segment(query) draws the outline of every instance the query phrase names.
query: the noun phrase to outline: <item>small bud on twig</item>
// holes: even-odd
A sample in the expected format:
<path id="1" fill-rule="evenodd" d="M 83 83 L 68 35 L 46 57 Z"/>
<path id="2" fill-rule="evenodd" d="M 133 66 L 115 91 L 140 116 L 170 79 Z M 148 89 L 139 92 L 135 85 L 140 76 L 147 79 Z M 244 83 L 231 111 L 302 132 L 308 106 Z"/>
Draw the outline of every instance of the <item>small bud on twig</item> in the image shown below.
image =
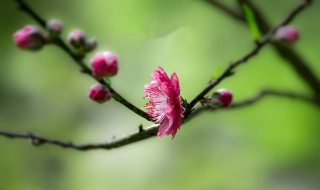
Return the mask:
<path id="1" fill-rule="evenodd" d="M 228 107 L 232 101 L 233 96 L 231 92 L 225 89 L 220 89 L 216 91 L 215 91 L 211 97 L 210 100 L 210 104 L 211 102 L 214 106 L 221 107 Z"/>
<path id="2" fill-rule="evenodd" d="M 46 40 L 43 33 L 42 33 L 38 27 L 32 25 L 28 25 L 17 31 L 15 32 L 13 36 L 15 43 L 17 46 L 23 49 L 32 50 L 39 50 L 43 47 L 46 42 Z"/>
<path id="3" fill-rule="evenodd" d="M 86 36 L 85 32 L 81 31 L 83 30 L 76 29 L 74 30 L 73 30 L 69 33 L 68 38 L 69 43 L 75 48 L 81 48 L 85 47 L 86 40 Z"/>
<path id="4" fill-rule="evenodd" d="M 98 103 L 102 103 L 110 99 L 112 95 L 111 94 L 108 88 L 99 84 L 94 84 L 96 85 L 91 86 L 89 90 L 88 95 L 92 100 L 98 102 Z"/>
<path id="5" fill-rule="evenodd" d="M 92 72 L 98 79 L 101 79 L 105 77 L 108 77 L 116 75 L 118 70 L 118 62 L 117 55 L 114 53 L 105 51 L 103 52 L 97 52 L 91 60 Z"/>
<path id="6" fill-rule="evenodd" d="M 96 38 L 91 38 L 87 40 L 86 41 L 85 46 L 85 50 L 86 52 L 90 52 L 96 48 L 97 46 L 97 42 Z"/>
<path id="7" fill-rule="evenodd" d="M 58 37 L 59 37 L 62 32 L 63 28 L 62 23 L 58 20 L 49 20 L 51 21 L 47 22 L 47 26 L 46 27 L 49 33 L 50 37 L 50 38 L 54 39 Z"/>
<path id="8" fill-rule="evenodd" d="M 291 43 L 293 43 L 297 41 L 299 37 L 299 33 L 297 29 L 295 27 L 291 26 L 283 26 L 279 28 L 274 35 L 274 38 L 272 38 L 276 41 L 283 41 Z"/>

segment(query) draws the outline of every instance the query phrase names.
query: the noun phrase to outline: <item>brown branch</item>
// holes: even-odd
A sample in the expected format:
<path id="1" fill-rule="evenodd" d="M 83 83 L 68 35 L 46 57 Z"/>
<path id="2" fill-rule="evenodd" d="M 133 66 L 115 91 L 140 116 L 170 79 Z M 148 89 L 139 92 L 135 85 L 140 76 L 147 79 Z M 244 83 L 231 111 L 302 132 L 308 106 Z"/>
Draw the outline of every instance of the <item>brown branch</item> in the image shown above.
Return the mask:
<path id="1" fill-rule="evenodd" d="M 75 54 L 67 45 L 61 38 L 57 38 L 54 43 L 56 45 L 66 52 L 75 62 L 81 69 L 81 73 L 82 72 L 88 75 L 102 85 L 107 86 L 112 94 L 114 99 L 135 113 L 149 121 L 151 121 L 147 113 L 132 104 L 123 97 L 102 79 L 98 79 L 93 75 L 91 70 L 83 61 L 83 57 L 80 57 Z M 33 9 L 31 9 L 29 5 L 22 0 L 16 0 L 20 9 L 25 12 L 36 21 L 37 21 L 39 25 L 45 29 L 46 29 L 46 21 L 39 16 Z"/>
<path id="2" fill-rule="evenodd" d="M 40 146 L 45 144 L 49 144 L 60 147 L 65 148 L 81 151 L 85 151 L 101 149 L 106 150 L 116 148 L 157 136 L 158 124 L 155 124 L 145 128 L 139 126 L 138 130 L 132 133 L 123 136 L 118 138 L 113 138 L 108 141 L 104 143 L 82 144 L 77 144 L 69 141 L 65 141 L 53 139 L 37 135 L 30 133 L 21 133 L 11 132 L 0 130 L 0 136 L 4 136 L 9 138 L 13 138 L 26 139 L 30 141 L 32 145 L 36 146 Z M 224 109 L 220 109 L 214 108 L 209 105 L 204 107 L 200 107 L 194 110 L 193 114 L 183 123 L 185 123 L 201 113 L 206 111 L 229 110 L 240 108 L 254 104 L 262 99 L 267 96 L 272 96 L 290 98 L 303 101 L 310 103 L 314 103 L 314 99 L 305 95 L 295 93 L 269 89 L 270 90 L 264 90 L 252 97 L 238 102 L 233 103 L 230 107 Z"/>
<path id="3" fill-rule="evenodd" d="M 287 91 L 271 89 L 264 89 L 255 95 L 249 98 L 233 103 L 227 108 L 224 110 L 228 110 L 240 108 L 254 104 L 266 97 L 269 96 L 273 96 L 286 98 L 290 98 L 290 99 L 303 101 L 311 104 L 315 104 L 316 100 L 312 97 L 302 94 Z M 224 109 L 219 109 L 210 105 L 206 105 L 206 106 L 199 107 L 194 110 L 189 118 L 189 119 L 193 118 L 201 113 L 205 111 L 213 111 L 222 110 Z"/>
<path id="4" fill-rule="evenodd" d="M 278 28 L 284 25 L 286 25 L 294 19 L 296 15 L 309 5 L 307 2 L 303 2 L 300 4 L 290 12 L 288 16 L 279 24 L 272 29 L 265 36 L 262 40 L 256 42 L 256 44 L 255 48 L 245 55 L 239 59 L 231 63 L 225 71 L 218 77 L 214 80 L 213 80 L 195 97 L 190 103 L 185 112 L 184 116 L 187 120 L 188 117 L 191 113 L 194 106 L 213 88 L 218 85 L 221 81 L 230 76 L 234 74 L 234 69 L 241 64 L 246 62 L 251 58 L 258 54 L 261 49 L 267 44 L 271 41 L 274 34 Z"/>
<path id="5" fill-rule="evenodd" d="M 17 133 L 0 130 L 0 136 L 4 136 L 10 138 L 17 138 L 30 140 L 32 144 L 37 146 L 45 144 L 49 144 L 65 148 L 68 148 L 81 151 L 99 149 L 110 149 L 126 145 L 156 136 L 158 127 L 158 125 L 153 125 L 146 128 L 139 127 L 137 131 L 118 138 L 114 138 L 105 143 L 91 144 L 78 144 L 71 142 L 52 139 L 40 136 L 30 133 Z M 295 8 L 282 23 L 273 28 L 261 41 L 257 42 L 256 47 L 243 57 L 232 63 L 229 66 L 217 79 L 208 84 L 208 86 L 193 99 L 187 108 L 185 117 L 191 114 L 192 117 L 186 117 L 185 118 L 184 123 L 201 112 L 201 108 L 196 109 L 192 115 L 191 112 L 196 103 L 214 87 L 224 79 L 233 74 L 233 70 L 240 64 L 244 63 L 258 53 L 263 46 L 270 42 L 272 36 L 277 29 L 277 28 L 289 22 L 308 4 L 304 3 Z M 282 96 L 300 99 L 310 102 L 310 98 L 302 98 L 303 96 L 292 93 L 288 93 L 273 91 L 273 94 L 269 91 L 263 93 L 257 97 L 233 104 L 229 109 L 244 107 L 244 106 L 249 105 L 261 99 L 263 96 L 271 94 L 277 96 Z M 81 59 L 76 56 L 60 38 L 56 43 L 56 44 L 71 56 L 82 69 L 84 73 L 88 74 L 102 84 L 107 86 L 104 81 L 97 80 L 91 73 L 91 70 L 83 63 Z M 128 102 L 112 89 L 111 89 L 115 95 L 115 99 L 136 113 L 149 120 L 146 113 L 132 105 Z M 43 26 L 44 21 L 21 0 L 16 0 L 20 5 L 20 7 Z"/>
<path id="6" fill-rule="evenodd" d="M 137 131 L 130 134 L 127 134 L 121 137 L 117 138 L 113 138 L 106 142 L 107 143 L 87 144 L 78 144 L 68 141 L 63 141 L 44 137 L 30 133 L 22 133 L 10 132 L 2 130 L 0 130 L 0 136 L 4 136 L 10 138 L 15 138 L 26 139 L 30 141 L 32 145 L 37 146 L 43 145 L 45 144 L 49 144 L 57 146 L 64 148 L 72 149 L 80 151 L 83 151 L 99 149 L 111 149 L 123 146 L 155 136 L 156 136 L 157 132 L 158 125 L 155 124 L 150 126 L 143 129 L 139 128 Z"/>
<path id="7" fill-rule="evenodd" d="M 219 1 L 215 0 L 203 0 L 206 1 L 222 10 L 227 13 L 231 16 L 236 19 L 243 19 L 241 20 L 245 21 L 245 17 L 243 16 L 242 12 L 230 7 Z"/>
<path id="8" fill-rule="evenodd" d="M 312 90 L 314 94 L 318 97 L 317 100 L 317 104 L 320 105 L 320 82 L 316 75 L 313 71 L 308 65 L 309 65 L 299 54 L 299 53 L 290 47 L 284 45 L 280 43 L 271 43 L 279 55 L 284 59 L 288 61 L 287 63 L 291 66 L 294 70 L 305 82 Z M 268 20 L 266 18 L 262 13 L 262 12 L 252 1 L 248 0 L 240 0 L 240 3 L 246 3 L 251 9 L 254 13 L 258 25 L 262 33 L 267 33 L 271 27 Z M 239 14 L 237 9 L 233 9 L 223 3 L 219 0 L 204 0 L 210 3 L 214 6 L 223 11 L 232 17 L 236 19 L 246 25 L 246 21 L 241 13 Z M 304 3 L 306 5 L 311 3 L 313 1 L 307 1 L 305 0 Z"/>

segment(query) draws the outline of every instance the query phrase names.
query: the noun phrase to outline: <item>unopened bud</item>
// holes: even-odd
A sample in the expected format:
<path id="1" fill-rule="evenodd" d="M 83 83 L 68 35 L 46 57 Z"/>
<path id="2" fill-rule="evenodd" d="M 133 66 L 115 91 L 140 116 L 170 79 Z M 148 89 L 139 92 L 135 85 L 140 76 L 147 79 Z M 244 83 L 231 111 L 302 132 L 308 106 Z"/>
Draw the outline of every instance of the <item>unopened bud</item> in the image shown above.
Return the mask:
<path id="1" fill-rule="evenodd" d="M 91 86 L 89 90 L 88 95 L 90 99 L 99 103 L 102 103 L 110 99 L 111 98 L 111 94 L 108 88 L 99 84 L 94 84 L 96 85 Z"/>
<path id="2" fill-rule="evenodd" d="M 233 96 L 231 92 L 225 89 L 218 89 L 218 90 L 214 92 L 214 93 L 211 97 L 210 101 L 214 106 L 221 107 L 228 107 L 232 101 L 232 98 Z"/>
<path id="3" fill-rule="evenodd" d="M 71 45 L 76 48 L 80 48 L 85 46 L 86 40 L 86 36 L 85 32 L 81 31 L 83 30 L 75 29 L 70 32 L 68 36 L 68 40 Z"/>
<path id="4" fill-rule="evenodd" d="M 96 38 L 91 38 L 87 40 L 85 44 L 85 51 L 88 52 L 92 51 L 93 50 L 97 47 L 97 42 Z"/>
<path id="5" fill-rule="evenodd" d="M 276 32 L 274 36 L 274 40 L 279 41 L 285 41 L 291 43 L 293 43 L 298 40 L 299 36 L 299 32 L 298 31 L 295 27 L 291 26 L 281 26 Z"/>
<path id="6" fill-rule="evenodd" d="M 96 54 L 94 56 L 91 60 L 92 71 L 93 75 L 94 75 L 99 79 L 116 75 L 118 70 L 118 61 L 117 56 L 115 53 L 104 51 L 106 52 L 99 52 Z"/>
<path id="7" fill-rule="evenodd" d="M 59 36 L 62 32 L 63 28 L 62 23 L 58 20 L 51 20 L 48 22 L 46 27 L 49 33 L 51 38 L 55 38 Z"/>
<path id="8" fill-rule="evenodd" d="M 43 33 L 35 26 L 29 25 L 28 25 L 17 31 L 13 34 L 13 37 L 16 45 L 21 48 L 23 49 L 34 50 L 39 50 L 43 47 L 46 42 L 46 40 Z"/>

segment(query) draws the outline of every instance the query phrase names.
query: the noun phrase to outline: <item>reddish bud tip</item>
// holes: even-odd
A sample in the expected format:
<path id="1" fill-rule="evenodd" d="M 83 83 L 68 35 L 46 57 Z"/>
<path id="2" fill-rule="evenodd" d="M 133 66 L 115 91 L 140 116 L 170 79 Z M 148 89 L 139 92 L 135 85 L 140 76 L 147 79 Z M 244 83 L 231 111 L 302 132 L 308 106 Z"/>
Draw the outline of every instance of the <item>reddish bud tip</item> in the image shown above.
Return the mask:
<path id="1" fill-rule="evenodd" d="M 98 84 L 94 84 L 96 85 L 91 86 L 89 90 L 88 95 L 90 98 L 90 99 L 99 103 L 102 103 L 110 99 L 111 98 L 111 94 L 108 88 L 104 86 Z"/>
<path id="2" fill-rule="evenodd" d="M 115 53 L 105 51 L 105 52 L 97 52 L 91 60 L 92 72 L 97 78 L 101 79 L 101 78 L 113 76 L 117 74 L 118 68 L 118 61 L 117 56 Z"/>
<path id="3" fill-rule="evenodd" d="M 47 26 L 46 26 L 49 33 L 51 37 L 56 37 L 60 35 L 63 29 L 62 23 L 58 20 L 50 20 L 47 24 Z"/>
<path id="4" fill-rule="evenodd" d="M 71 45 L 76 48 L 84 47 L 86 42 L 86 36 L 85 32 L 81 31 L 83 30 L 75 29 L 70 32 L 68 36 L 68 40 Z"/>
<path id="5" fill-rule="evenodd" d="M 233 96 L 231 92 L 225 89 L 217 89 L 219 90 L 215 91 L 211 98 L 211 103 L 217 106 L 222 107 L 228 107 L 232 101 Z"/>
<path id="6" fill-rule="evenodd" d="M 276 32 L 274 36 L 274 39 L 277 41 L 285 41 L 291 43 L 293 43 L 298 40 L 299 36 L 299 32 L 298 31 L 295 27 L 291 26 L 281 26 Z"/>
<path id="7" fill-rule="evenodd" d="M 46 41 L 44 35 L 36 26 L 28 25 L 17 31 L 13 34 L 13 38 L 17 46 L 23 49 L 32 50 L 39 50 L 42 48 Z"/>

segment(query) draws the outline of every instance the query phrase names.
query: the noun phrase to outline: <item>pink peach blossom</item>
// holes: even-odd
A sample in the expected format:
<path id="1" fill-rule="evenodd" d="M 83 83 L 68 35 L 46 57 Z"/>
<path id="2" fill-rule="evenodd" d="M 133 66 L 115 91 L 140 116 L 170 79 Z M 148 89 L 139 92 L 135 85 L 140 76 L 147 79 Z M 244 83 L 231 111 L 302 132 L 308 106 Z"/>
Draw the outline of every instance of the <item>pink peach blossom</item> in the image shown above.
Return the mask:
<path id="1" fill-rule="evenodd" d="M 183 110 L 180 99 L 180 90 L 178 78 L 176 74 L 177 73 L 173 73 L 170 79 L 164 70 L 160 67 L 151 74 L 152 81 L 145 84 L 144 96 L 149 99 L 149 102 L 144 106 L 150 116 L 156 123 L 160 123 L 157 136 L 161 137 L 166 134 L 167 135 L 172 135 L 172 139 L 174 138 L 177 131 L 180 127 L 182 123 Z"/>

